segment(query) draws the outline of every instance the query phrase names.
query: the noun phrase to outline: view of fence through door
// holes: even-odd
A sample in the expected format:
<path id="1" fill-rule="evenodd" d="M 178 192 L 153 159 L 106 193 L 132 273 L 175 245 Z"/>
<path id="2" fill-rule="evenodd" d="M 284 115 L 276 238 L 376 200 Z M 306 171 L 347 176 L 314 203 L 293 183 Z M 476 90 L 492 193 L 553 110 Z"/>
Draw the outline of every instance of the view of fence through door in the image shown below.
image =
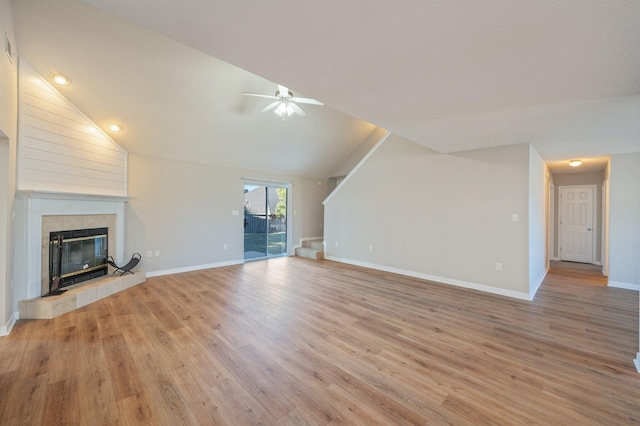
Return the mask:
<path id="1" fill-rule="evenodd" d="M 287 255 L 287 186 L 264 185 L 245 183 L 244 188 L 245 205 L 244 210 L 244 260 L 264 258 L 283 255 Z"/>
<path id="2" fill-rule="evenodd" d="M 560 221 L 559 225 L 560 231 L 560 260 L 588 263 L 593 263 L 594 212 L 594 186 L 560 186 Z"/>

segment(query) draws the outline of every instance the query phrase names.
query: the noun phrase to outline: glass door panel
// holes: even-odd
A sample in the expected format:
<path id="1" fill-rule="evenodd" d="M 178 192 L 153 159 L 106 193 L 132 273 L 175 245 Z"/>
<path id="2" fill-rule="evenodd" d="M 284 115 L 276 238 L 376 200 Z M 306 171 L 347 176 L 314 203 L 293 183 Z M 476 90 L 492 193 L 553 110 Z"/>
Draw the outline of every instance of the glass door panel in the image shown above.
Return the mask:
<path id="1" fill-rule="evenodd" d="M 276 256 L 286 254 L 287 250 L 287 188 L 281 187 L 269 187 L 267 192 L 268 202 L 268 206 L 273 206 L 273 210 L 270 210 L 268 220 L 268 233 L 267 237 L 268 255 Z"/>
<path id="2" fill-rule="evenodd" d="M 257 259 L 283 255 L 287 255 L 287 188 L 282 186 L 271 186 L 246 183 L 244 187 L 245 204 L 244 213 L 244 256 L 245 260 Z"/>

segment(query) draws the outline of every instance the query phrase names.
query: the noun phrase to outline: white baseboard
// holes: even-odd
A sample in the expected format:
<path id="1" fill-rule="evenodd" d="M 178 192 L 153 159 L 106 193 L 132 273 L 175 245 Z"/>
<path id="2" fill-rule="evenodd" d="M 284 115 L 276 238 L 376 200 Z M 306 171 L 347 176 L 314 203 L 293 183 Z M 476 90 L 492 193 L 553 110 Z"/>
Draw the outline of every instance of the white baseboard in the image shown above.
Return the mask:
<path id="1" fill-rule="evenodd" d="M 636 284 L 630 283 L 611 281 L 611 279 L 608 283 L 609 288 L 610 287 L 626 289 L 638 291 L 640 291 L 640 284 Z"/>
<path id="2" fill-rule="evenodd" d="M 530 288 L 529 293 L 529 300 L 533 300 L 542 283 L 548 272 L 550 268 L 548 264 L 544 271 L 541 275 L 536 281 L 532 288 Z"/>
<path id="3" fill-rule="evenodd" d="M 485 292 L 518 299 L 532 301 L 528 293 L 512 291 L 489 286 L 481 284 L 463 281 L 449 278 L 430 275 L 417 272 L 364 262 L 325 255 L 325 259 L 342 263 L 393 273 L 436 282 Z"/>
<path id="4" fill-rule="evenodd" d="M 634 358 L 634 363 L 638 372 L 640 373 L 640 352 L 638 352 L 635 359 Z"/>
<path id="5" fill-rule="evenodd" d="M 169 269 L 157 271 L 147 272 L 146 274 L 147 278 L 161 276 L 194 271 L 221 267 L 242 264 L 244 263 L 244 259 L 240 260 L 237 260 L 207 264 L 191 266 L 179 268 Z"/>
<path id="6" fill-rule="evenodd" d="M 19 312 L 15 311 L 11 316 L 7 322 L 5 326 L 0 327 L 0 336 L 8 336 L 16 322 L 19 318 Z"/>

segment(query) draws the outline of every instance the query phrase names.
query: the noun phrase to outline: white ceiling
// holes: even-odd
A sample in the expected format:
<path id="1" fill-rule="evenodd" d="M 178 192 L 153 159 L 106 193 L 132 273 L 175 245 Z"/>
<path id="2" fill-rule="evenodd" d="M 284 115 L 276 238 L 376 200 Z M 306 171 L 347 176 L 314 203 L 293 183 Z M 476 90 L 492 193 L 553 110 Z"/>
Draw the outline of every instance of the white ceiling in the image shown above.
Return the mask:
<path id="1" fill-rule="evenodd" d="M 129 151 L 181 159 L 225 163 L 258 169 L 272 169 L 306 175 L 327 176 L 375 127 L 337 111 L 348 113 L 441 152 L 449 152 L 520 143 L 531 143 L 557 172 L 568 158 L 580 157 L 604 164 L 607 155 L 640 150 L 640 0 L 557 0 L 550 2 L 519 0 L 428 1 L 424 0 L 329 0 L 213 1 L 191 0 L 92 0 L 78 1 L 14 0 L 19 52 L 43 75 L 55 68 L 68 73 L 75 83 L 62 92 L 96 122 L 116 118 L 125 122 L 125 132 L 116 138 Z M 330 107 L 306 107 L 309 116 L 276 123 L 271 114 L 256 114 L 264 103 L 239 95 L 240 91 L 273 92 L 275 87 L 266 79 L 286 85 L 298 95 L 318 98 Z M 114 16 L 88 6 L 93 4 Z"/>

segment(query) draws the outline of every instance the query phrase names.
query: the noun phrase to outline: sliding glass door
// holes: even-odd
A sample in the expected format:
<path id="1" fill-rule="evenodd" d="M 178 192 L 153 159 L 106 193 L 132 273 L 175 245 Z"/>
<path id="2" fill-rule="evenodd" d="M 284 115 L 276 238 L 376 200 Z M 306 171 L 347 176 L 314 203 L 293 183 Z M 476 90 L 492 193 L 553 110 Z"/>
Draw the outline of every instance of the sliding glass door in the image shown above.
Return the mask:
<path id="1" fill-rule="evenodd" d="M 264 185 L 245 183 L 244 188 L 245 205 L 244 210 L 244 259 L 248 260 L 287 255 L 287 200 L 288 190 L 286 185 Z"/>

